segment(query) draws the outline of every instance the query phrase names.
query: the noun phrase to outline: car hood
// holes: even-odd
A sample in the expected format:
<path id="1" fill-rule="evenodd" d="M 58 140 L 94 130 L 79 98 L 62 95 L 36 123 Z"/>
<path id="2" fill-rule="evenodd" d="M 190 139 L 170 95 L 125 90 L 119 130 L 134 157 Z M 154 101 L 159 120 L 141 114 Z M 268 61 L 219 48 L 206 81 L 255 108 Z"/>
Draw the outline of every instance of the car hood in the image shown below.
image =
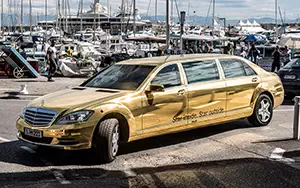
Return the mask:
<path id="1" fill-rule="evenodd" d="M 95 88 L 75 88 L 71 89 L 68 89 L 49 94 L 39 98 L 32 101 L 28 106 L 33 107 L 45 108 L 50 109 L 54 109 L 58 111 L 62 111 L 66 109 L 86 106 L 95 102 L 99 102 L 108 100 L 109 99 L 114 99 L 125 95 L 130 92 L 128 91 L 119 91 L 103 89 Z"/>

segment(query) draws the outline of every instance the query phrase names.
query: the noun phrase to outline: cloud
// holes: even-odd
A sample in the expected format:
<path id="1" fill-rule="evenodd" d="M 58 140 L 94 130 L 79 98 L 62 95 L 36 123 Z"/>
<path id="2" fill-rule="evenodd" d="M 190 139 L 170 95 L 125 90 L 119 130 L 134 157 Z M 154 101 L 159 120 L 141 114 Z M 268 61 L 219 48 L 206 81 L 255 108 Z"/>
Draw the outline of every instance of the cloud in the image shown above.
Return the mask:
<path id="1" fill-rule="evenodd" d="M 216 0 L 216 15 L 221 17 L 225 17 L 229 19 L 246 19 L 252 17 L 274 17 L 275 7 L 275 0 Z M 189 10 L 191 14 L 195 14 L 199 16 L 206 16 L 208 12 L 210 6 L 211 0 L 173 0 L 174 4 L 173 11 L 175 16 L 177 13 L 176 2 L 179 11 L 183 10 L 187 11 Z M 283 9 L 289 10 L 286 15 L 290 18 L 294 18 L 298 16 L 299 9 L 297 8 L 298 0 L 287 0 L 285 1 L 281 0 L 278 5 Z M 136 4 L 139 12 L 145 14 L 149 12 L 150 15 L 154 15 L 155 5 L 155 0 L 136 0 Z M 44 8 L 45 0 L 32 0 L 33 9 L 33 13 L 37 13 L 42 14 L 45 12 Z M 122 0 L 99 0 L 105 7 L 109 1 L 110 2 L 110 6 L 113 12 L 117 11 L 121 4 Z M 56 6 L 58 0 L 48 0 L 48 10 L 49 14 L 55 15 L 57 10 Z M 166 0 L 158 0 L 158 15 L 165 15 L 166 9 Z M 72 14 L 76 14 L 78 10 L 78 5 L 80 0 L 68 0 L 70 4 L 70 10 Z M 7 2 L 12 2 L 16 1 L 19 5 L 21 0 L 9 0 L 5 2 L 5 12 L 14 12 L 13 3 L 8 6 Z M 90 5 L 95 0 L 84 0 L 84 9 L 86 10 L 90 9 Z M 24 0 L 24 12 L 28 14 L 29 10 L 29 0 Z M 132 0 L 124 0 L 125 4 L 131 4 Z M 20 8 L 16 8 L 16 12 L 19 12 Z M 210 13 L 211 16 L 211 10 Z"/>

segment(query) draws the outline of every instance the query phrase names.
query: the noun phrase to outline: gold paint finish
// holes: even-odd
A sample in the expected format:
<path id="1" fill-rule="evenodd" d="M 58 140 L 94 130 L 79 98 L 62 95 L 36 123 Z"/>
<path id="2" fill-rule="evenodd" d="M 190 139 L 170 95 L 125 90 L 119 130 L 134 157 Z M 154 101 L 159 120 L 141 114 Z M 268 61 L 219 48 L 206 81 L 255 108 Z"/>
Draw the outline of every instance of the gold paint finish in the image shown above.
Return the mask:
<path id="1" fill-rule="evenodd" d="M 112 90 L 108 89 L 81 87 L 83 90 L 69 89 L 50 94 L 35 100 L 30 103 L 27 107 L 32 107 L 43 108 L 56 111 L 58 114 L 52 124 L 46 127 L 34 127 L 28 124 L 20 117 L 17 122 L 18 135 L 20 139 L 33 144 L 50 146 L 68 150 L 86 149 L 91 147 L 94 133 L 99 122 L 109 115 L 109 117 L 123 117 L 120 123 L 123 127 L 128 125 L 128 142 L 148 137 L 188 130 L 212 124 L 221 123 L 251 116 L 257 99 L 263 93 L 267 93 L 272 96 L 274 103 L 274 108 L 276 108 L 283 102 L 284 94 L 283 86 L 278 76 L 263 70 L 259 67 L 244 59 L 238 57 L 223 55 L 213 55 L 205 54 L 203 55 L 189 55 L 164 57 L 135 60 L 131 60 L 119 63 L 125 65 L 152 65 L 156 67 L 137 89 L 133 91 Z M 188 84 L 188 80 L 184 69 L 182 63 L 201 61 L 205 60 L 215 60 L 218 68 L 220 79 L 210 81 Z M 226 79 L 221 65 L 219 61 L 223 59 L 235 59 L 243 62 L 249 65 L 257 74 L 253 76 L 247 76 L 236 78 Z M 163 88 L 158 85 L 151 87 L 161 89 L 157 91 L 150 91 L 150 85 L 156 77 L 160 70 L 170 65 L 177 65 L 179 72 L 180 84 L 173 87 Z M 91 110 L 95 113 L 89 118 L 87 122 L 65 125 L 57 125 L 56 121 L 64 115 L 80 110 Z M 23 138 L 24 128 L 29 128 L 35 130 L 39 130 L 43 132 L 43 137 L 51 139 L 50 144 L 44 144 L 34 139 Z"/>

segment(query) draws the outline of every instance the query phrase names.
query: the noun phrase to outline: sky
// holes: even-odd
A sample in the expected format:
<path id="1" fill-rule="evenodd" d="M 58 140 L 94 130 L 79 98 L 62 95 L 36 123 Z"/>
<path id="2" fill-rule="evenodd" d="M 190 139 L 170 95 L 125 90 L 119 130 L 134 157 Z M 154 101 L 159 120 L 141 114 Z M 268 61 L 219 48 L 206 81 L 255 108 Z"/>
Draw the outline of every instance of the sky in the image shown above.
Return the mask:
<path id="1" fill-rule="evenodd" d="M 250 18 L 275 17 L 275 0 L 216 0 L 216 16 L 221 17 L 225 17 L 228 19 L 245 19 Z M 179 11 L 184 10 L 188 12 L 189 11 L 190 15 L 207 16 L 210 5 L 211 0 L 174 0 L 174 14 L 177 14 L 175 3 L 176 1 L 178 6 Z M 278 0 L 278 5 L 281 9 L 283 16 L 285 11 L 286 19 L 295 19 L 299 17 L 300 11 L 300 5 L 299 0 Z M 155 0 L 136 0 L 136 4 L 139 12 L 143 14 L 147 14 L 149 6 L 149 15 L 154 16 L 155 12 Z M 44 14 L 45 10 L 44 11 L 45 0 L 32 0 L 33 10 L 33 14 Z M 113 13 L 116 11 L 120 5 L 122 0 L 101 0 L 100 1 L 105 7 L 109 1 Z M 166 15 L 166 0 L 158 0 L 158 15 Z M 56 9 L 57 0 L 48 0 L 48 14 L 56 14 L 57 7 Z M 77 14 L 79 0 L 69 0 L 72 14 Z M 5 12 L 9 12 L 9 7 L 13 7 L 13 2 L 16 1 L 16 4 L 20 4 L 21 0 L 5 0 Z M 84 9 L 89 11 L 89 7 L 93 0 L 84 0 Z M 28 4 L 29 0 L 23 0 L 25 8 L 24 12 L 28 15 Z M 19 12 L 20 8 L 17 8 L 17 12 Z M 8 2 L 11 2 L 11 5 L 9 6 Z M 131 0 L 123 0 L 126 1 L 133 1 Z M 212 14 L 210 10 L 210 15 Z"/>

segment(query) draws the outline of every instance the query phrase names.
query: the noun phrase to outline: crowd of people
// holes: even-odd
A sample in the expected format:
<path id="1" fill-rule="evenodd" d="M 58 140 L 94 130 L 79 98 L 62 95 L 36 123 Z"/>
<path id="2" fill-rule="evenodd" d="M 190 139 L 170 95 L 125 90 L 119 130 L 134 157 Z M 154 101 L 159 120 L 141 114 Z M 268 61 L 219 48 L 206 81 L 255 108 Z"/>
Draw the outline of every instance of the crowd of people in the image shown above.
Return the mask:
<path id="1" fill-rule="evenodd" d="M 291 62 L 291 50 L 286 45 L 282 51 L 279 46 L 276 46 L 276 47 L 272 54 L 273 59 L 271 71 L 273 72 L 278 71 L 281 67 L 282 65 L 286 65 L 290 60 Z M 239 53 L 234 55 L 236 55 L 241 56 L 251 61 L 256 64 L 258 64 L 257 60 L 261 53 L 255 45 L 254 42 L 249 49 L 250 50 L 248 50 L 243 47 L 241 47 L 241 49 Z"/>

